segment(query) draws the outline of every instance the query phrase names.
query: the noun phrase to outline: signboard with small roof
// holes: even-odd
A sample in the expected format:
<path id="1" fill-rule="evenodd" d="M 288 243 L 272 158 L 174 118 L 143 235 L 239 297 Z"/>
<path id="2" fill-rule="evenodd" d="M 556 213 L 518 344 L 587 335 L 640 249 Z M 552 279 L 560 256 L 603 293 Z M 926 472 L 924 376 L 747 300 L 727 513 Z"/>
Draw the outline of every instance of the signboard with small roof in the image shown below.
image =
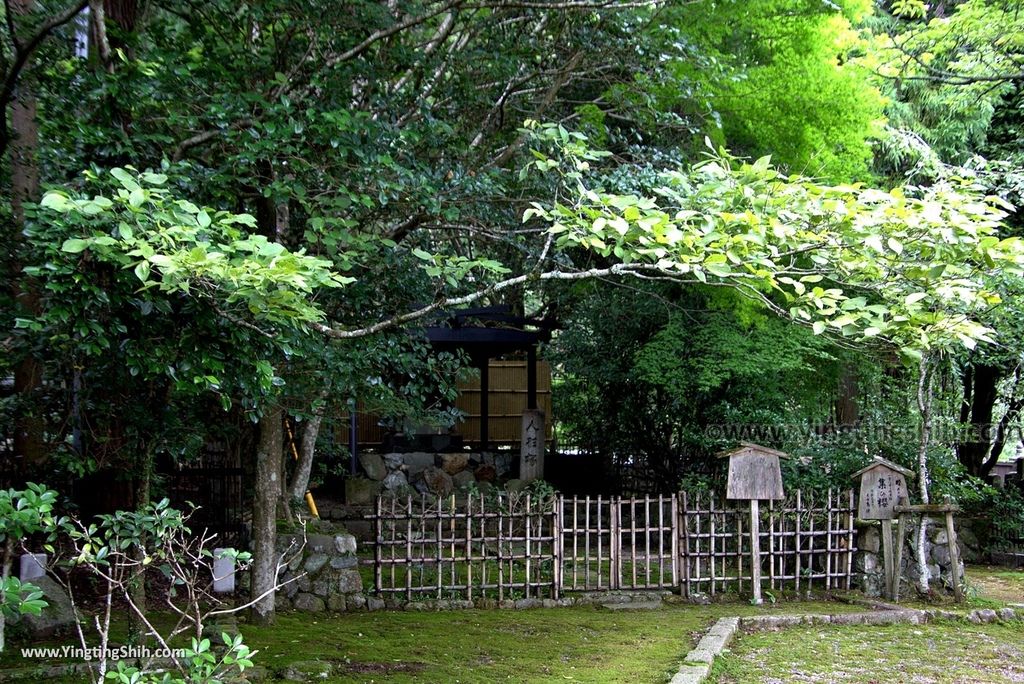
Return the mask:
<path id="1" fill-rule="evenodd" d="M 864 520 L 891 520 L 897 517 L 896 509 L 908 496 L 906 478 L 914 479 L 913 471 L 880 457 L 876 457 L 869 465 L 856 472 L 851 478 L 860 482 L 858 517 Z"/>
<path id="2" fill-rule="evenodd" d="M 752 602 L 757 605 L 762 603 L 761 591 L 760 525 L 759 500 L 775 500 L 784 498 L 780 459 L 789 457 L 786 453 L 756 444 L 741 442 L 739 447 L 718 453 L 719 457 L 729 459 L 726 499 L 745 499 L 750 501 L 750 517 L 751 581 L 753 592 Z"/>

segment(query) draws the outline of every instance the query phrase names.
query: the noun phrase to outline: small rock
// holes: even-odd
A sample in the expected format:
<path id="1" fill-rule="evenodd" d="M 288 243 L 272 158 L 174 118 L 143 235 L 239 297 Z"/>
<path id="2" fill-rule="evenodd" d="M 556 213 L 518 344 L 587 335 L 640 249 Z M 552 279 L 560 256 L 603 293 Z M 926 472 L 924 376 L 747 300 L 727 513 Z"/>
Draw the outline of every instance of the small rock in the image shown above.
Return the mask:
<path id="1" fill-rule="evenodd" d="M 517 609 L 529 609 L 541 607 L 543 606 L 541 599 L 531 598 L 523 598 L 515 601 L 514 606 Z"/>
<path id="2" fill-rule="evenodd" d="M 454 475 L 452 478 L 455 489 L 460 490 L 465 489 L 471 485 L 475 484 L 476 480 L 473 473 L 467 470 L 464 470 Z"/>
<path id="3" fill-rule="evenodd" d="M 327 608 L 332 612 L 344 612 L 347 610 L 346 599 L 345 595 L 333 594 L 327 599 Z"/>
<path id="4" fill-rule="evenodd" d="M 425 469 L 434 465 L 434 456 L 432 453 L 418 452 L 411 452 L 403 455 L 403 459 L 406 471 L 409 477 L 421 472 Z"/>
<path id="5" fill-rule="evenodd" d="M 398 471 L 392 472 L 384 478 L 383 483 L 384 488 L 389 491 L 394 491 L 407 486 L 409 483 L 405 473 Z"/>
<path id="6" fill-rule="evenodd" d="M 331 676 L 333 668 L 330 662 L 312 661 L 300 661 L 292 663 L 285 668 L 281 675 L 285 681 L 300 682 L 323 680 Z"/>
<path id="7" fill-rule="evenodd" d="M 358 456 L 360 463 L 368 478 L 372 480 L 379 481 L 383 480 L 389 472 L 385 465 L 383 458 L 378 454 L 367 452 L 361 452 Z"/>
<path id="8" fill-rule="evenodd" d="M 467 454 L 461 453 L 443 453 L 437 455 L 437 460 L 442 470 L 450 475 L 454 475 L 463 471 L 467 468 L 469 460 Z"/>
<path id="9" fill-rule="evenodd" d="M 880 547 L 880 534 L 879 529 L 873 525 L 863 529 L 859 536 L 857 549 L 875 554 L 879 553 Z"/>
<path id="10" fill-rule="evenodd" d="M 299 593 L 293 601 L 295 609 L 306 612 L 323 612 L 325 609 L 325 603 L 320 597 L 307 593 Z"/>
<path id="11" fill-rule="evenodd" d="M 330 567 L 335 570 L 344 569 L 355 567 L 358 563 L 357 557 L 353 556 L 341 556 L 332 558 L 330 562 Z"/>
<path id="12" fill-rule="evenodd" d="M 497 478 L 497 472 L 493 466 L 484 464 L 475 469 L 474 474 L 475 479 L 479 482 L 493 483 Z"/>
<path id="13" fill-rule="evenodd" d="M 524 491 L 528 483 L 520 479 L 511 479 L 506 483 L 505 488 L 508 492 L 518 493 Z"/>
<path id="14" fill-rule="evenodd" d="M 328 555 L 320 553 L 316 553 L 309 556 L 303 566 L 306 573 L 310 575 L 314 575 L 328 563 L 329 557 Z"/>
<path id="15" fill-rule="evenodd" d="M 372 612 L 383 610 L 385 607 L 385 600 L 375 597 L 367 597 L 366 601 L 367 609 Z"/>
<path id="16" fill-rule="evenodd" d="M 362 610 L 366 608 L 368 603 L 367 598 L 360 594 L 353 594 L 346 597 L 347 605 L 348 609 L 353 610 Z"/>
<path id="17" fill-rule="evenodd" d="M 421 482 L 426 488 L 426 492 L 438 496 L 446 496 L 452 493 L 454 486 L 451 476 L 440 468 L 431 466 L 420 472 L 415 480 L 414 485 L 421 491 L 423 491 L 420 486 Z"/>
<path id="18" fill-rule="evenodd" d="M 404 610 L 408 611 L 421 612 L 427 610 L 427 606 L 425 603 L 421 602 L 412 601 L 405 604 Z"/>
<path id="19" fill-rule="evenodd" d="M 360 477 L 350 477 L 345 479 L 345 500 L 347 504 L 354 505 L 365 505 L 373 503 L 381 490 L 381 482 Z"/>
<path id="20" fill-rule="evenodd" d="M 334 540 L 334 548 L 336 553 L 343 554 L 355 554 L 357 550 L 357 545 L 355 537 L 348 533 L 335 535 Z"/>
<path id="21" fill-rule="evenodd" d="M 323 597 L 327 597 L 329 590 L 329 585 L 327 581 L 322 580 L 318 580 L 313 582 L 312 589 L 312 593 L 318 596 Z"/>
<path id="22" fill-rule="evenodd" d="M 338 572 L 337 586 L 337 590 L 345 594 L 362 593 L 362 579 L 357 569 L 345 569 Z"/>
<path id="23" fill-rule="evenodd" d="M 403 454 L 399 453 L 388 453 L 383 456 L 383 460 L 386 467 L 390 470 L 397 470 L 404 464 Z"/>

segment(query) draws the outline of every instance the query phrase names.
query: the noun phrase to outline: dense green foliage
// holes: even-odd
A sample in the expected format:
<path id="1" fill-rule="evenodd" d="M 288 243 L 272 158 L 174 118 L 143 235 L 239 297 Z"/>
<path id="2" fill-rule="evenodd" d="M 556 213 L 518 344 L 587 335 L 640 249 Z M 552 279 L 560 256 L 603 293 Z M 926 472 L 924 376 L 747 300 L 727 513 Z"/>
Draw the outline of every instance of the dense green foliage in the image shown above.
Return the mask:
<path id="1" fill-rule="evenodd" d="M 1019 16 L 1013 4 L 971 0 L 950 4 L 783 1 L 649 4 L 413 0 L 339 7 L 323 0 L 147 4 L 129 1 L 72 21 L 60 2 L 48 0 L 13 12 L 3 26 L 7 161 L 0 182 L 14 201 L 3 213 L 2 375 L 15 377 L 0 412 L 30 464 L 70 479 L 106 467 L 138 479 L 143 505 L 157 461 L 186 461 L 211 440 L 228 440 L 251 464 L 256 422 L 280 409 L 308 425 L 321 413 L 338 420 L 356 400 L 394 423 L 455 423 L 450 401 L 466 358 L 433 354 L 418 330 L 455 306 L 502 303 L 561 324 L 549 351 L 560 380 L 554 413 L 564 439 L 647 463 L 669 487 L 683 470 L 712 470 L 708 455 L 724 444 L 708 430 L 717 425 L 801 425 L 813 440 L 767 434 L 763 440 L 801 452 L 791 481 L 833 486 L 874 453 L 914 464 L 917 443 L 862 435 L 838 445 L 830 437 L 853 423 L 917 428 L 916 375 L 902 366 L 909 357 L 937 357 L 940 419 L 1013 428 L 1019 415 L 1021 220 L 1010 204 L 1021 200 Z M 980 488 L 960 471 L 982 476 L 1009 442 L 994 439 L 932 444 L 938 489 L 973 496 Z"/>

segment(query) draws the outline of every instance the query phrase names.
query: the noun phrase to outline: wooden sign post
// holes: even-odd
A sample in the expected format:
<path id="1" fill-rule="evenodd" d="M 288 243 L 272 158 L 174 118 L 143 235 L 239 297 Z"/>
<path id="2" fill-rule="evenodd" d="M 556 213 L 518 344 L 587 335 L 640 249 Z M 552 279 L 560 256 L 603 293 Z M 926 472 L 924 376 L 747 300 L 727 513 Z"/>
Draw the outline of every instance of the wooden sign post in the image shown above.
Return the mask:
<path id="1" fill-rule="evenodd" d="M 751 578 L 753 591 L 752 603 L 759 606 L 762 602 L 761 591 L 761 569 L 759 515 L 759 499 L 774 500 L 783 499 L 784 495 L 779 458 L 789 458 L 784 452 L 745 442 L 738 448 L 720 453 L 719 457 L 729 457 L 727 489 L 727 499 L 747 499 L 750 503 Z"/>
<path id="2" fill-rule="evenodd" d="M 953 503 L 950 497 L 945 496 L 942 504 L 898 505 L 895 512 L 899 515 L 897 545 L 897 565 L 901 562 L 906 526 L 906 517 L 912 515 L 944 515 L 947 534 L 947 545 L 951 566 L 951 578 L 955 599 L 959 602 L 964 601 L 958 544 L 954 524 L 954 514 L 960 511 L 959 507 Z M 897 582 L 894 599 L 898 601 L 899 587 Z"/>
<path id="3" fill-rule="evenodd" d="M 915 475 L 912 471 L 880 457 L 876 457 L 869 465 L 855 473 L 852 477 L 860 483 L 858 517 L 863 520 L 881 520 L 883 570 L 885 586 L 885 598 L 895 600 L 898 590 L 897 584 L 900 580 L 900 570 L 894 554 L 893 541 L 892 520 L 897 517 L 897 507 L 908 503 L 907 477 L 912 479 Z"/>

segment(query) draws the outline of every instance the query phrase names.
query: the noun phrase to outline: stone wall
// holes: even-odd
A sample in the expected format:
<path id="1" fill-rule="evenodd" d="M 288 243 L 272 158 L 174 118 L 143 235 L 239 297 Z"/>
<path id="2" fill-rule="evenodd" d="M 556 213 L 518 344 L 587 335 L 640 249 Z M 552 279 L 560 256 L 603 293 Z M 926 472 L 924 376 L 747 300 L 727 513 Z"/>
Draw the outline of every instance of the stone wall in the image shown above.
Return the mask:
<path id="1" fill-rule="evenodd" d="M 277 591 L 276 602 L 278 610 L 293 609 L 306 612 L 338 612 L 382 609 L 383 602 L 365 595 L 356 552 L 356 538 L 342 528 L 334 528 L 320 522 L 315 529 L 307 533 L 304 548 L 302 533 L 279 534 L 277 542 L 278 554 L 283 554 L 289 564 L 279 579 L 285 585 Z"/>
<path id="2" fill-rule="evenodd" d="M 382 493 L 403 496 L 409 494 L 425 494 L 445 496 L 473 485 L 494 484 L 506 480 L 511 472 L 513 460 L 513 453 L 427 452 L 417 452 L 377 454 L 368 451 L 358 455 L 365 477 L 347 478 L 346 483 L 346 502 L 355 505 L 372 503 L 376 496 Z"/>
<path id="3" fill-rule="evenodd" d="M 855 581 L 865 595 L 874 597 L 881 596 L 884 588 L 883 563 L 880 522 L 860 521 L 859 525 L 857 549 L 854 559 Z M 944 520 L 929 519 L 926 534 L 925 547 L 928 560 L 929 584 L 934 591 L 947 592 L 952 591 L 952 569 Z M 914 595 L 919 579 L 919 571 L 917 561 L 917 541 L 919 526 L 915 521 L 908 525 L 902 558 L 900 595 L 904 597 Z M 981 559 L 983 555 L 973 524 L 968 521 L 957 520 L 956 526 L 961 563 L 961 576 L 963 576 L 963 564 Z M 894 523 L 894 545 L 896 540 Z"/>

